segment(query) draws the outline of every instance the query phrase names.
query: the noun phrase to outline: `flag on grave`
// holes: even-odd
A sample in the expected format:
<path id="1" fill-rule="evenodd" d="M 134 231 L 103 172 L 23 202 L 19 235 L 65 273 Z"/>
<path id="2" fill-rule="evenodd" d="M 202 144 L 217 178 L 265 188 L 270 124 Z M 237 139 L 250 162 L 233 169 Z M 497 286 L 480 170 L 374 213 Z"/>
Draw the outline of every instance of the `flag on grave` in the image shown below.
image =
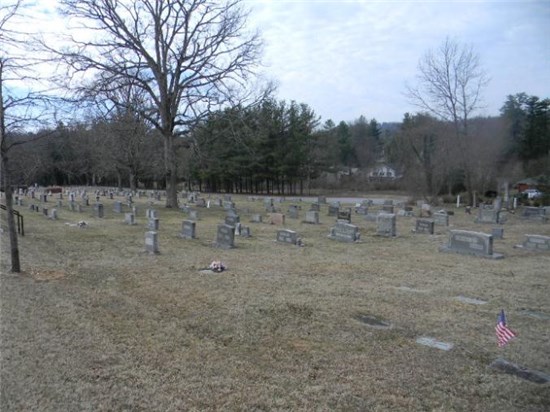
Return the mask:
<path id="1" fill-rule="evenodd" d="M 506 317 L 504 311 L 505 310 L 501 310 L 500 314 L 498 315 L 497 322 L 495 329 L 497 338 L 498 346 L 501 347 L 505 346 L 510 340 L 517 336 L 517 334 L 506 326 Z"/>

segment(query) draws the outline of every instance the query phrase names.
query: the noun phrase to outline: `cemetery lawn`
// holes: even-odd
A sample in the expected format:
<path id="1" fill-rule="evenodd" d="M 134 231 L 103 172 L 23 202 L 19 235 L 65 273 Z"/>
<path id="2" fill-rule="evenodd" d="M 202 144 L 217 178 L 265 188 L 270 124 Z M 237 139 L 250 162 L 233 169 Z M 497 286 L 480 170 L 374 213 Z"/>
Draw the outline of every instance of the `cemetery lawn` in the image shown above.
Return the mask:
<path id="1" fill-rule="evenodd" d="M 278 227 L 264 223 L 249 223 L 252 212 L 265 214 L 263 202 L 233 195 L 243 224 L 251 227 L 252 238 L 235 237 L 236 249 L 226 250 L 213 248 L 217 226 L 225 214 L 222 208 L 198 209 L 197 240 L 178 239 L 184 213 L 167 209 L 158 201 L 160 255 L 145 254 L 146 202 L 138 200 L 137 226 L 124 225 L 124 214 L 113 214 L 112 200 L 105 200 L 105 219 L 92 218 L 91 207 L 79 214 L 61 207 L 57 222 L 21 207 L 25 220 L 25 237 L 19 237 L 23 274 L 9 274 L 9 242 L 2 214 L 1 333 L 0 411 L 146 411 L 271 410 L 376 411 L 547 411 L 550 407 L 549 384 L 538 384 L 490 369 L 489 364 L 499 357 L 550 374 L 550 253 L 536 253 L 516 248 L 527 234 L 550 235 L 550 224 L 525 221 L 512 214 L 504 226 L 504 239 L 494 239 L 494 251 L 506 255 L 502 261 L 438 252 L 448 238 L 447 227 L 435 226 L 435 235 L 411 234 L 416 218 L 397 217 L 397 238 L 376 237 L 376 224 L 352 214 L 352 223 L 360 227 L 361 243 L 341 243 L 326 238 L 334 221 L 323 204 L 318 225 L 302 224 L 308 203 L 301 203 L 300 219 L 287 219 L 284 227 L 297 231 L 306 246 L 300 247 L 275 242 Z M 497 348 L 494 330 L 497 314 L 504 308 L 510 326 L 519 336 L 503 348 Z M 450 217 L 451 228 L 491 233 L 491 224 L 474 224 L 475 216 L 448 205 L 457 215 Z M 415 343 L 422 336 L 455 345 L 446 351 Z M 200 272 L 213 260 L 222 260 L 230 269 L 220 274 Z M 368 316 L 392 325 L 388 328 L 373 328 L 363 321 Z M 460 296 L 487 302 L 476 305 L 459 300 Z M 85 230 L 71 225 L 81 220 L 90 224 Z M 290 202 L 276 205 L 286 211 Z"/>

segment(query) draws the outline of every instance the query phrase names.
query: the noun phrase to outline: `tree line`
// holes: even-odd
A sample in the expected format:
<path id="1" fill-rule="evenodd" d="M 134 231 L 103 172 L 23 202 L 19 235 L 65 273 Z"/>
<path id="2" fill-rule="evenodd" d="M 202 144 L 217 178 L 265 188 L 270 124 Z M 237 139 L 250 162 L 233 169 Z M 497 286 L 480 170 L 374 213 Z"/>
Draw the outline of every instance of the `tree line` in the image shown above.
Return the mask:
<path id="1" fill-rule="evenodd" d="M 324 124 L 308 104 L 266 98 L 254 106 L 237 106 L 214 112 L 195 125 L 187 139 L 176 139 L 176 173 L 184 188 L 210 192 L 284 194 L 308 194 L 312 188 L 320 188 L 324 175 L 341 173 L 348 178 L 348 189 L 369 184 L 364 172 L 382 162 L 389 164 L 402 175 L 399 187 L 429 198 L 443 194 L 467 191 L 463 157 L 464 146 L 457 145 L 452 123 L 437 118 L 427 113 L 405 114 L 402 123 L 386 125 L 362 116 L 351 122 L 326 120 Z M 136 112 L 118 110 L 109 117 L 97 117 L 87 121 L 70 125 L 58 124 L 56 128 L 33 133 L 14 135 L 16 139 L 35 140 L 32 145 L 21 145 L 14 151 L 13 163 L 17 165 L 17 185 L 105 185 L 131 188 L 146 187 L 164 188 L 162 136 Z M 494 189 L 499 178 L 507 178 L 512 182 L 526 176 L 548 175 L 550 168 L 550 100 L 519 93 L 506 98 L 499 117 L 479 117 L 470 119 L 467 151 L 470 182 L 478 193 Z"/>

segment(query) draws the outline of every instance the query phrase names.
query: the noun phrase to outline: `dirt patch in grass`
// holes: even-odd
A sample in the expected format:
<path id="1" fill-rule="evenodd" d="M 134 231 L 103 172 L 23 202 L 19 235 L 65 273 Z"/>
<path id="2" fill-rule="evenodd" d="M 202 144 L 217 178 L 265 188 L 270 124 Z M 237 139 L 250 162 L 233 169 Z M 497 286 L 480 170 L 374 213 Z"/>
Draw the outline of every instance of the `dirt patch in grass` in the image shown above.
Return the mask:
<path id="1" fill-rule="evenodd" d="M 263 213 L 263 202 L 232 196 L 241 213 L 241 222 L 251 228 L 252 238 L 236 237 L 234 250 L 214 249 L 217 225 L 226 213 L 220 208 L 200 209 L 196 240 L 182 240 L 178 236 L 185 213 L 156 206 L 160 217 L 159 255 L 145 254 L 146 202 L 138 200 L 137 226 L 124 225 L 124 215 L 114 214 L 109 200 L 105 200 L 105 219 L 92 218 L 90 209 L 80 215 L 61 208 L 58 221 L 45 220 L 40 214 L 25 214 L 26 237 L 20 238 L 22 262 L 26 275 L 7 275 L 8 239 L 2 236 L 2 273 L 0 277 L 1 361 L 1 410 L 395 410 L 544 411 L 550 403 L 549 388 L 489 369 L 490 362 L 502 356 L 515 364 L 550 372 L 550 327 L 545 316 L 528 316 L 524 313 L 549 314 L 548 273 L 550 255 L 513 248 L 528 233 L 550 235 L 550 227 L 510 216 L 503 239 L 494 241 L 494 250 L 507 256 L 499 261 L 437 252 L 447 240 L 447 228 L 438 227 L 434 236 L 411 234 L 415 218 L 398 217 L 396 239 L 376 237 L 376 224 L 353 214 L 352 223 L 360 227 L 362 243 L 342 244 L 327 238 L 334 221 L 323 207 L 319 226 L 300 223 L 308 205 L 303 201 L 300 219 L 287 219 L 284 227 L 298 232 L 306 247 L 275 243 L 278 226 L 248 223 L 253 213 Z M 494 327 L 499 309 L 505 308 L 510 326 L 520 335 L 502 350 L 497 347 Z M 459 211 L 451 218 L 451 228 L 490 232 L 491 225 L 475 225 L 473 216 Z M 422 335 L 455 345 L 446 352 L 415 343 Z M 214 275 L 199 272 L 214 260 L 222 260 L 230 269 Z M 368 328 L 357 316 L 367 316 L 392 325 L 387 329 Z M 484 301 L 482 306 L 455 300 L 457 296 Z M 81 220 L 89 222 L 86 230 L 64 224 Z"/>

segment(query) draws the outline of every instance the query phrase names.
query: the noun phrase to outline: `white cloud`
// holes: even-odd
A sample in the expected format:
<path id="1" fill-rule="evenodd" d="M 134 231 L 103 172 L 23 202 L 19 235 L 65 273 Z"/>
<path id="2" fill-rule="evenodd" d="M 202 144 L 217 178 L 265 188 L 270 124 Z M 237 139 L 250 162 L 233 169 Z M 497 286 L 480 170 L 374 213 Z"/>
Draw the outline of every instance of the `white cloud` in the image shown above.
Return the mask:
<path id="1" fill-rule="evenodd" d="M 545 97 L 550 96 L 549 44 L 550 2 L 535 1 L 486 2 L 482 1 L 410 2 L 401 1 L 389 2 L 293 1 L 251 2 L 253 23 L 262 29 L 266 43 L 267 71 L 279 80 L 279 98 L 293 99 L 307 103 L 326 119 L 341 120 L 352 120 L 363 114 L 369 118 L 375 117 L 380 121 L 399 121 L 405 112 L 415 110 L 403 96 L 405 82 L 414 82 L 418 60 L 427 51 L 438 47 L 447 36 L 473 46 L 492 81 L 484 94 L 487 108 L 483 114 L 496 115 L 507 94 L 523 91 Z"/>
<path id="2" fill-rule="evenodd" d="M 487 107 L 483 114 L 496 115 L 507 95 L 523 92 L 550 98 L 550 1 L 415 1 L 260 1 L 248 0 L 243 4 L 251 9 L 250 25 L 260 29 L 265 40 L 264 73 L 279 82 L 279 98 L 306 103 L 325 119 L 332 118 L 335 122 L 355 119 L 361 115 L 381 121 L 400 121 L 405 112 L 416 111 L 403 96 L 406 82 L 414 82 L 418 61 L 425 52 L 438 47 L 447 35 L 463 43 L 471 44 L 479 54 L 483 66 L 492 80 L 484 95 Z M 20 27 L 50 33 L 68 33 L 68 22 L 55 13 L 57 0 L 38 0 L 27 11 L 27 17 Z"/>

